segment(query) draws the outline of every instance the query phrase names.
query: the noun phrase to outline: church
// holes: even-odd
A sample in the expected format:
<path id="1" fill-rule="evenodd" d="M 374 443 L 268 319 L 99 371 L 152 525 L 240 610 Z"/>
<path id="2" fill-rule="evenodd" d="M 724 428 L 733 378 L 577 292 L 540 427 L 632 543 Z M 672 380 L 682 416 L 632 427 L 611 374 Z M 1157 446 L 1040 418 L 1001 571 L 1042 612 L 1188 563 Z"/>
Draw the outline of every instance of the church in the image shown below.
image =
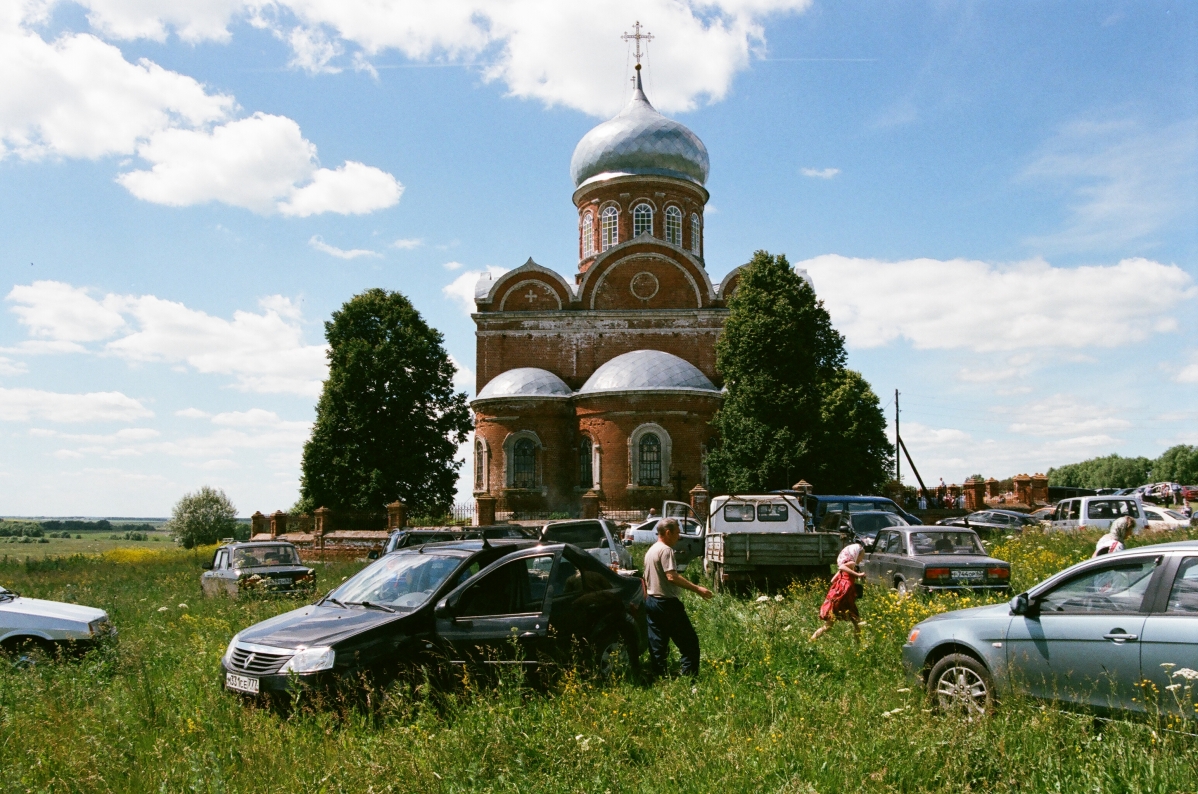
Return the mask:
<path id="1" fill-rule="evenodd" d="M 706 479 L 705 454 L 714 432 L 708 423 L 723 400 L 722 381 L 715 367 L 715 344 L 729 313 L 725 302 L 737 285 L 739 267 L 715 285 L 704 262 L 704 218 L 710 157 L 703 143 L 689 128 L 658 113 L 644 93 L 637 64 L 633 97 L 619 114 L 589 131 L 579 142 L 572 156 L 573 201 L 578 211 L 578 264 L 573 283 L 533 260 L 496 278 L 480 278 L 475 295 L 477 396 L 471 403 L 475 421 L 473 493 L 502 512 L 579 514 L 585 494 L 607 514 L 660 507 L 664 498 L 680 498 Z"/>

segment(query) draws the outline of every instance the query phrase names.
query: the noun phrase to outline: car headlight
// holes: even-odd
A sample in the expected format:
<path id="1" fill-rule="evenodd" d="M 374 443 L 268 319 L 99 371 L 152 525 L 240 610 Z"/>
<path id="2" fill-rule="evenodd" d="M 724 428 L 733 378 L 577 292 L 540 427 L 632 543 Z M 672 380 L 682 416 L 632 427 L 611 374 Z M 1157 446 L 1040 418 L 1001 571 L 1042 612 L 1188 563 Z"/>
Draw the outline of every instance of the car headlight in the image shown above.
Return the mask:
<path id="1" fill-rule="evenodd" d="M 112 626 L 109 618 L 106 616 L 93 621 L 88 624 L 89 633 L 93 636 L 100 636 L 107 635 L 112 633 Z"/>
<path id="2" fill-rule="evenodd" d="M 223 657 L 223 661 L 226 667 L 231 666 L 231 660 L 237 642 L 240 635 L 236 634 L 231 640 Z"/>
<path id="3" fill-rule="evenodd" d="M 307 673 L 330 669 L 334 666 L 335 654 L 334 650 L 329 647 L 319 646 L 299 649 L 293 657 L 282 666 L 279 673 Z"/>

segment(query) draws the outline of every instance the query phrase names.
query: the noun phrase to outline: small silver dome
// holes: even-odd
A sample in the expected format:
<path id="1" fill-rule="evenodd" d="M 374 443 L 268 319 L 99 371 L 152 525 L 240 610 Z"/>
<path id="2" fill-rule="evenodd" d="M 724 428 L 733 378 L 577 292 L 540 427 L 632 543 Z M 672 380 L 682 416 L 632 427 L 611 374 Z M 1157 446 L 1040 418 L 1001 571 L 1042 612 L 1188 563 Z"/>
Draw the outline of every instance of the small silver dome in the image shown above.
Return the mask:
<path id="1" fill-rule="evenodd" d="M 488 382 L 478 394 L 476 400 L 496 398 L 530 397 L 543 398 L 569 398 L 572 393 L 569 387 L 559 377 L 548 371 L 538 368 L 516 368 L 501 373 Z"/>
<path id="2" fill-rule="evenodd" d="M 653 350 L 637 350 L 618 356 L 599 367 L 586 382 L 578 394 L 591 394 L 610 391 L 697 390 L 718 394 L 719 392 L 710 380 L 697 368 L 685 360 L 665 352 Z"/>
<path id="3" fill-rule="evenodd" d="M 643 92 L 638 70 L 635 91 L 629 103 L 616 117 L 593 128 L 578 143 L 572 157 L 571 175 L 576 188 L 593 181 L 623 175 L 656 175 L 673 177 L 704 185 L 709 172 L 709 157 L 705 146 L 695 134 L 682 124 L 667 118 L 654 109 Z"/>

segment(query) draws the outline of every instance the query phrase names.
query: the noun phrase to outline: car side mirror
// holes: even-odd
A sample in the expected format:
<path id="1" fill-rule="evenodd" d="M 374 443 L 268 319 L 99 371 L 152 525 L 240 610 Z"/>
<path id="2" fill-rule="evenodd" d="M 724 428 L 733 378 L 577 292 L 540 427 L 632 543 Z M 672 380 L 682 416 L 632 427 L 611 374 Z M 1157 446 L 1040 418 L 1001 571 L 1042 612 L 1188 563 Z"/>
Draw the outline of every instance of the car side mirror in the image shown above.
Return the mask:
<path id="1" fill-rule="evenodd" d="M 372 550 L 367 554 L 368 559 L 373 560 L 377 560 L 380 555 L 378 550 Z"/>
<path id="2" fill-rule="evenodd" d="M 205 570 L 212 570 L 214 566 L 212 562 L 206 562 L 201 566 Z"/>
<path id="3" fill-rule="evenodd" d="M 1010 600 L 1009 604 L 1011 615 L 1018 615 L 1031 616 L 1035 614 L 1037 610 L 1037 603 L 1029 599 L 1028 593 L 1021 593 Z"/>
<path id="4" fill-rule="evenodd" d="M 454 616 L 454 612 L 449 603 L 449 598 L 444 598 L 438 602 L 434 609 L 434 616 L 438 619 L 452 619 Z"/>
<path id="5" fill-rule="evenodd" d="M 609 542 L 606 537 L 601 541 L 600 548 L 603 549 L 610 548 L 610 546 Z"/>

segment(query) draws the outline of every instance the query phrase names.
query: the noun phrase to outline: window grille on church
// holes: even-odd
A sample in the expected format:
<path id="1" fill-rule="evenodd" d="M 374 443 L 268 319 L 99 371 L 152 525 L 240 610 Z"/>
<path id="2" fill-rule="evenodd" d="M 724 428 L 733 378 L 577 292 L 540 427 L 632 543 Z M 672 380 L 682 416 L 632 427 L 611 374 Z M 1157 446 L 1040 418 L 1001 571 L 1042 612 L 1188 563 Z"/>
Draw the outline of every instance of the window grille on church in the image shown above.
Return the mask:
<path id="1" fill-rule="evenodd" d="M 667 242 L 680 247 L 682 246 L 682 213 L 677 207 L 671 206 L 667 208 L 665 215 L 665 234 Z"/>
<path id="2" fill-rule="evenodd" d="M 592 488 L 594 484 L 592 462 L 593 445 L 591 439 L 586 436 L 582 436 L 579 445 L 579 486 L 588 489 Z"/>
<path id="3" fill-rule="evenodd" d="M 581 236 L 582 236 L 582 249 L 584 258 L 591 256 L 595 253 L 595 248 L 593 218 L 592 214 L 588 211 L 583 216 Z"/>
<path id="4" fill-rule="evenodd" d="M 639 441 L 639 451 L 638 484 L 642 486 L 660 486 L 662 481 L 662 470 L 661 441 L 655 433 L 646 433 Z"/>
<path id="5" fill-rule="evenodd" d="M 529 439 L 525 438 L 517 440 L 513 447 L 512 488 L 529 489 L 536 487 L 536 451 L 534 443 Z"/>
<path id="6" fill-rule="evenodd" d="M 601 216 L 601 247 L 604 252 L 618 243 L 618 209 L 612 205 L 602 211 Z"/>
<path id="7" fill-rule="evenodd" d="M 691 246 L 692 252 L 696 255 L 700 255 L 700 243 L 701 237 L 700 220 L 698 214 L 691 214 Z"/>
<path id="8" fill-rule="evenodd" d="M 635 237 L 645 233 L 652 235 L 653 210 L 650 205 L 642 203 L 636 206 L 633 211 L 633 236 Z"/>
<path id="9" fill-rule="evenodd" d="M 481 440 L 476 440 L 474 452 L 474 491 L 483 491 L 485 482 L 484 477 L 484 448 Z"/>

